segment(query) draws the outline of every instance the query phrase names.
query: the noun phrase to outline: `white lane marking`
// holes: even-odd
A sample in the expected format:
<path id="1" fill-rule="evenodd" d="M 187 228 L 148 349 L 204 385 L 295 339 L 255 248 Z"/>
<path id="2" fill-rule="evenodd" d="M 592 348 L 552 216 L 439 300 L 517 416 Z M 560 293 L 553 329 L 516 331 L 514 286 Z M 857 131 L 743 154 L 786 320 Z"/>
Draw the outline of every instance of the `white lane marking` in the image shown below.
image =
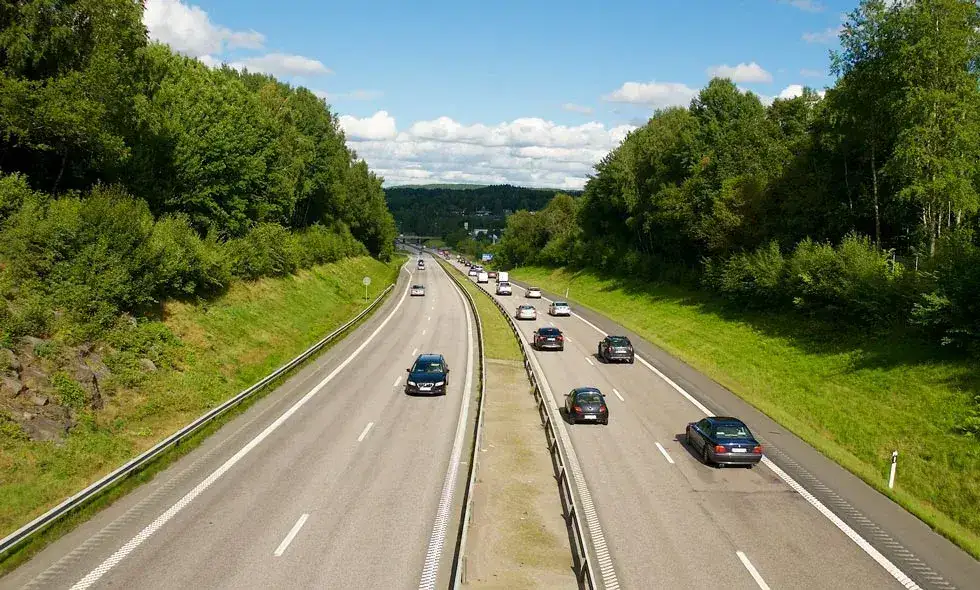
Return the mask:
<path id="1" fill-rule="evenodd" d="M 402 376 L 398 376 L 400 377 L 397 377 L 393 384 L 393 387 L 398 387 L 401 381 Z"/>
<path id="2" fill-rule="evenodd" d="M 556 327 L 554 323 L 555 322 L 550 321 L 548 322 L 549 326 L 554 327 Z"/>
<path id="3" fill-rule="evenodd" d="M 373 426 L 375 422 L 369 422 L 360 434 L 357 439 L 358 442 L 362 442 L 363 440 L 367 435 L 370 430 Z"/>
<path id="4" fill-rule="evenodd" d="M 185 495 L 180 500 L 143 529 L 129 541 L 73 586 L 71 590 L 85 590 L 94 584 L 153 534 L 202 493 L 284 423 L 289 418 L 318 393 L 363 351 L 384 328 L 402 305 L 409 292 L 408 284 L 401 298 L 395 307 L 382 322 L 357 349 L 312 389 L 241 449 Z"/>
<path id="5" fill-rule="evenodd" d="M 427 330 L 425 329 L 424 328 L 421 334 L 423 337 L 426 334 Z"/>
<path id="6" fill-rule="evenodd" d="M 419 590 L 434 590 L 448 527 L 451 516 L 450 512 L 457 478 L 468 415 L 470 394 L 473 379 L 474 349 L 473 319 L 469 305 L 461 289 L 453 283 L 454 290 L 462 302 L 467 322 L 467 350 L 466 375 L 462 392 L 463 397 L 452 452 L 428 546 L 419 585 Z"/>
<path id="7" fill-rule="evenodd" d="M 427 316 L 426 320 L 429 321 L 431 321 L 431 316 Z"/>
<path id="8" fill-rule="evenodd" d="M 616 396 L 621 400 L 619 401 L 625 402 L 625 400 L 618 390 L 614 388 L 613 391 Z"/>
<path id="9" fill-rule="evenodd" d="M 278 557 L 282 556 L 299 531 L 308 519 L 309 514 L 303 514 L 294 525 L 275 551 L 274 556 Z"/>
<path id="10" fill-rule="evenodd" d="M 771 589 L 744 553 L 740 551 L 736 551 L 736 555 L 753 578 L 761 590 L 769 590 Z"/>
<path id="11" fill-rule="evenodd" d="M 586 356 L 586 359 L 589 364 L 593 366 L 596 366 L 591 357 L 587 356 Z M 567 338 L 566 339 L 567 341 Z"/>
<path id="12" fill-rule="evenodd" d="M 655 444 L 658 449 L 667 461 L 671 464 L 675 463 L 664 447 L 659 442 L 655 442 Z"/>
<path id="13" fill-rule="evenodd" d="M 792 477 L 786 473 L 767 457 L 763 455 L 762 462 L 830 521 L 895 579 L 909 590 L 922 590 L 919 586 L 906 574 L 883 555 L 865 539 L 808 491 Z M 657 375 L 707 416 L 713 416 L 711 411 L 682 388 L 640 356 L 636 354 L 635 358 Z M 604 336 L 608 334 L 581 316 L 572 314 Z"/>
<path id="14" fill-rule="evenodd" d="M 415 356 L 417 354 L 418 350 L 417 346 L 416 348 L 414 348 L 411 354 L 411 356 Z"/>

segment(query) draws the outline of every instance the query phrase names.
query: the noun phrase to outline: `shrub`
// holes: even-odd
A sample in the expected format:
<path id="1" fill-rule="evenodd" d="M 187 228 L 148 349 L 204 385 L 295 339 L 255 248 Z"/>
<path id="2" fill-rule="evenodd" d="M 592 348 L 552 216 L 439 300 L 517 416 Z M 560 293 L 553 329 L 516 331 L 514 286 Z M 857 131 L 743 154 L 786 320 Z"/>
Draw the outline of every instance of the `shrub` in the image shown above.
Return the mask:
<path id="1" fill-rule="evenodd" d="M 751 307 L 765 307 L 780 306 L 786 303 L 785 291 L 786 261 L 776 241 L 772 241 L 769 245 L 760 248 L 753 252 L 736 254 L 726 261 L 719 263 L 708 263 L 706 271 L 706 283 L 729 300 Z"/>
<path id="2" fill-rule="evenodd" d="M 202 240 L 191 225 L 189 218 L 184 214 L 164 216 L 154 225 L 149 244 L 156 264 L 154 294 L 158 299 L 196 295 L 203 296 L 211 295 L 221 291 L 228 285 L 231 279 L 230 265 L 213 234 Z"/>
<path id="3" fill-rule="evenodd" d="M 82 409 L 85 405 L 88 396 L 82 386 L 70 377 L 67 373 L 59 371 L 52 376 L 52 384 L 59 398 L 60 404 L 65 407 L 77 410 Z"/>
<path id="4" fill-rule="evenodd" d="M 32 199 L 38 199 L 42 197 L 30 189 L 26 177 L 19 174 L 4 175 L 0 174 L 0 224 L 22 206 L 25 201 Z"/>
<path id="5" fill-rule="evenodd" d="M 297 265 L 304 268 L 319 264 L 331 263 L 350 256 L 368 255 L 367 249 L 355 239 L 346 225 L 339 223 L 330 228 L 317 224 L 304 229 L 295 234 L 297 250 Z"/>
<path id="6" fill-rule="evenodd" d="M 282 276 L 297 270 L 299 257 L 298 247 L 295 238 L 286 228 L 274 223 L 259 223 L 243 237 L 230 240 L 224 244 L 224 250 L 229 261 L 231 271 L 234 276 L 246 279 L 254 279 L 266 276 Z"/>
<path id="7" fill-rule="evenodd" d="M 912 309 L 912 322 L 925 330 L 943 344 L 980 351 L 980 271 L 980 248 L 975 244 L 973 232 L 961 229 L 950 234 L 940 243 L 935 262 L 935 269 L 932 273 L 935 283 L 933 288 L 919 296 Z"/>

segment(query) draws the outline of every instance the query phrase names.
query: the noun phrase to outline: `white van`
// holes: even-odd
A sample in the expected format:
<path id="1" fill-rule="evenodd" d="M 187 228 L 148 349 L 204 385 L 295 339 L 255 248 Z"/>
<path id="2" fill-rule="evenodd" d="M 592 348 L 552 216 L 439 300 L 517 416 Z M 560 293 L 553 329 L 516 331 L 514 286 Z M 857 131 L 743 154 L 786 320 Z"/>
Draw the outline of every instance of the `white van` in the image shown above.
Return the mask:
<path id="1" fill-rule="evenodd" d="M 479 272 L 477 276 L 477 283 L 488 283 L 489 281 L 489 277 L 487 272 Z"/>
<path id="2" fill-rule="evenodd" d="M 497 281 L 498 283 L 505 282 L 509 282 L 509 273 L 504 271 L 500 271 L 497 275 Z"/>

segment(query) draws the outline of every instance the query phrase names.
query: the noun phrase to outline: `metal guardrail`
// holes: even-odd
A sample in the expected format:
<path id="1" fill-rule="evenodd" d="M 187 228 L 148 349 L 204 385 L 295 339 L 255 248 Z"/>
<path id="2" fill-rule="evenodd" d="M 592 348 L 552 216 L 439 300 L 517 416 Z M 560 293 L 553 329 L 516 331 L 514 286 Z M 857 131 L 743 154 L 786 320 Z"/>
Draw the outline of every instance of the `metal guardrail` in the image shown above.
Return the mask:
<path id="1" fill-rule="evenodd" d="M 470 460 L 470 474 L 464 494 L 463 504 L 464 508 L 460 522 L 460 530 L 453 567 L 452 588 L 455 589 L 466 583 L 466 542 L 469 525 L 472 517 L 473 489 L 478 471 L 479 450 L 482 446 L 486 385 L 486 372 L 484 339 L 482 322 L 472 295 L 455 276 L 453 272 L 445 269 L 445 263 L 439 260 L 440 265 L 446 273 L 454 282 L 470 303 L 470 307 L 476 321 L 479 349 L 480 400 L 477 414 L 473 448 Z"/>
<path id="2" fill-rule="evenodd" d="M 175 446 L 218 417 L 250 397 L 309 358 L 375 309 L 397 284 L 397 280 L 390 285 L 368 306 L 347 322 L 314 344 L 301 354 L 240 393 L 204 414 L 143 453 L 84 489 L 62 501 L 61 503 L 9 535 L 0 541 L 0 558 L 73 511 L 80 508 L 124 478 L 152 462 L 171 447 Z"/>
<path id="3" fill-rule="evenodd" d="M 487 292 L 480 288 L 480 292 L 487 296 L 508 320 L 508 324 L 519 344 L 523 359 L 523 363 L 535 397 L 540 417 L 545 428 L 554 467 L 558 481 L 566 518 L 574 532 L 575 542 L 574 552 L 577 562 L 577 575 L 579 583 L 584 583 L 589 590 L 595 590 L 597 580 L 587 543 L 587 538 L 579 516 L 582 512 L 581 503 L 574 493 L 567 466 L 567 453 L 563 448 L 554 423 L 562 418 L 553 416 L 551 407 L 546 401 L 540 385 L 542 378 L 538 376 L 527 349 L 528 345 L 521 336 L 515 321 L 501 304 Z"/>

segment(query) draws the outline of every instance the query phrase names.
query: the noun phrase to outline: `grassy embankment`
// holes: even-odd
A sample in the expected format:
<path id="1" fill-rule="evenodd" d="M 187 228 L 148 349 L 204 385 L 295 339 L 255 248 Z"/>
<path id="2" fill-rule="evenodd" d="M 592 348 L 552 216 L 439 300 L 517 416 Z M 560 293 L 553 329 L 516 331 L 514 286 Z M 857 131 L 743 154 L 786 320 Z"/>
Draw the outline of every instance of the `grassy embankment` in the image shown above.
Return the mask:
<path id="1" fill-rule="evenodd" d="M 365 307 L 363 277 L 372 277 L 369 296 L 372 300 L 395 279 L 405 256 L 398 256 L 388 265 L 365 256 L 324 265 L 283 278 L 234 283 L 226 295 L 202 305 L 174 302 L 165 305 L 163 322 L 181 341 L 171 352 L 176 369 L 163 368 L 148 375 L 138 386 L 121 390 L 101 409 L 74 429 L 62 445 L 46 442 L 35 442 L 4 432 L 0 435 L 0 536 L 4 536 L 139 453 L 288 361 Z M 84 513 L 101 507 L 136 483 L 128 482 Z M 0 566 L 0 573 L 23 559 L 32 549 L 22 550 Z M 145 480 L 169 461 L 163 459 L 135 480 Z M 187 453 L 205 434 L 181 445 L 179 454 Z M 238 412 L 232 410 L 219 424 Z M 57 528 L 66 529 L 74 525 L 70 522 Z M 206 428 L 210 433 L 221 424 Z"/>
<path id="2" fill-rule="evenodd" d="M 792 316 L 737 312 L 704 294 L 671 286 L 542 268 L 521 268 L 510 271 L 513 279 L 547 286 L 553 292 L 563 293 L 570 284 L 569 298 L 604 314 L 691 365 L 763 411 L 835 461 L 891 497 L 949 539 L 980 559 L 980 441 L 957 431 L 980 385 L 980 372 L 975 363 L 955 358 L 938 358 L 934 348 L 899 336 L 875 338 L 833 329 Z M 895 491 L 886 490 L 891 451 L 899 450 L 899 466 Z"/>

